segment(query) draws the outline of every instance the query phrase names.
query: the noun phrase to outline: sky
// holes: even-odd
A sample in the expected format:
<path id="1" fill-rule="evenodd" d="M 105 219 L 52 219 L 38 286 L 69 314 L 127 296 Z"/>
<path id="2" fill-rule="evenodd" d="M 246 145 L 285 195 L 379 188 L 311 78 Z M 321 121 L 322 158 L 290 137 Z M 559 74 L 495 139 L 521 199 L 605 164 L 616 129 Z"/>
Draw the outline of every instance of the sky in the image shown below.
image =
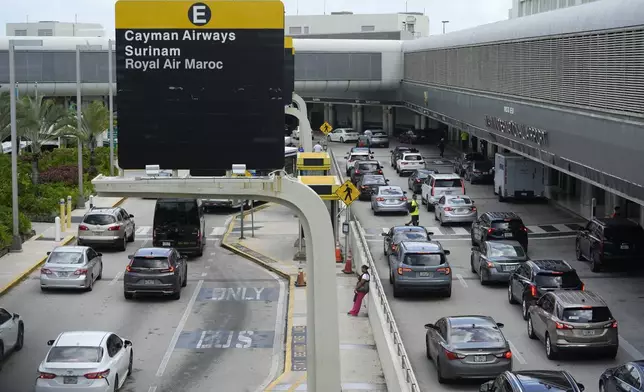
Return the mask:
<path id="1" fill-rule="evenodd" d="M 430 34 L 438 34 L 442 32 L 442 20 L 450 20 L 446 28 L 447 32 L 459 30 L 506 19 L 513 0 L 357 0 L 283 0 L 287 15 L 295 15 L 298 11 L 300 15 L 318 15 L 338 11 L 350 11 L 356 13 L 424 12 L 430 18 Z M 0 20 L 1 27 L 0 36 L 6 35 L 5 24 L 9 22 L 34 22 L 42 20 L 55 20 L 65 22 L 101 23 L 108 31 L 108 36 L 114 37 L 114 0 L 0 0 L 1 5 Z"/>

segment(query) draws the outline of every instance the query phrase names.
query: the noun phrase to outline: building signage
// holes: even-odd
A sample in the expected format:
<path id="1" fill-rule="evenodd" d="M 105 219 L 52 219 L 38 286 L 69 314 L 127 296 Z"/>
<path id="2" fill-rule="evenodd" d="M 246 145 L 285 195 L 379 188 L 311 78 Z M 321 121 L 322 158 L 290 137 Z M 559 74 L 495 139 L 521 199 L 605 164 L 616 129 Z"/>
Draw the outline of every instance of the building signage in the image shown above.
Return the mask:
<path id="1" fill-rule="evenodd" d="M 243 163 L 250 169 L 272 169 L 283 167 L 284 82 L 285 74 L 284 7 L 281 1 L 250 0 L 245 1 L 208 0 L 191 2 L 183 0 L 119 0 L 116 4 L 116 54 L 119 118 L 119 166 L 125 169 L 137 169 L 154 163 L 165 169 L 230 170 L 233 163 Z M 241 147 L 245 151 L 241 160 L 239 154 Z"/>
<path id="2" fill-rule="evenodd" d="M 498 132 L 510 135 L 516 138 L 535 143 L 539 145 L 547 145 L 548 139 L 548 134 L 545 130 L 512 121 L 500 119 L 500 118 L 486 115 L 485 118 L 486 127 Z"/>

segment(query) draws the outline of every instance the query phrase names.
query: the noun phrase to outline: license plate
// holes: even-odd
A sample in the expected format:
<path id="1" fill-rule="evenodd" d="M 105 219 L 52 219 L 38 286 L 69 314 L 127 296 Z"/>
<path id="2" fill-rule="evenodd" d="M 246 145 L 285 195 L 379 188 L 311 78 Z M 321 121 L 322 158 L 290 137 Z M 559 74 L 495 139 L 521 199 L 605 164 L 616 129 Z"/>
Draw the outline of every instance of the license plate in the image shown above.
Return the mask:
<path id="1" fill-rule="evenodd" d="M 452 193 L 452 191 L 445 191 L 444 194 L 447 195 L 451 195 Z"/>
<path id="2" fill-rule="evenodd" d="M 628 250 L 630 248 L 628 244 L 621 244 L 620 249 L 624 250 Z"/>
<path id="3" fill-rule="evenodd" d="M 386 204 L 396 204 L 397 201 L 395 200 L 386 200 Z"/>
<path id="4" fill-rule="evenodd" d="M 486 362 L 487 360 L 487 356 L 483 355 L 477 355 L 475 356 L 474 357 L 474 362 Z"/>
<path id="5" fill-rule="evenodd" d="M 73 376 L 65 376 L 63 380 L 63 383 L 66 384 L 77 384 L 77 377 Z"/>
<path id="6" fill-rule="evenodd" d="M 526 192 L 521 192 L 522 197 L 523 196 L 527 196 L 529 194 Z"/>
<path id="7" fill-rule="evenodd" d="M 67 277 L 69 273 L 67 272 L 57 272 L 57 275 L 60 277 Z"/>
<path id="8" fill-rule="evenodd" d="M 594 336 L 596 331 L 594 330 L 582 330 L 582 335 L 585 336 Z"/>
<path id="9" fill-rule="evenodd" d="M 511 265 L 507 266 L 504 266 L 503 269 L 505 271 L 513 271 L 517 269 L 517 266 L 515 265 Z"/>
<path id="10" fill-rule="evenodd" d="M 95 235 L 99 235 L 99 236 L 103 234 L 103 231 L 94 231 L 93 234 Z"/>
<path id="11" fill-rule="evenodd" d="M 511 233 L 504 233 L 504 237 L 508 238 L 509 237 L 513 237 L 513 234 Z"/>
<path id="12" fill-rule="evenodd" d="M 431 275 L 431 273 L 429 272 L 418 272 L 418 276 L 421 277 L 430 277 Z"/>
<path id="13" fill-rule="evenodd" d="M 462 209 L 458 209 L 457 208 L 456 213 L 463 214 L 469 212 L 469 210 L 468 209 L 464 209 L 460 208 Z"/>
<path id="14" fill-rule="evenodd" d="M 154 280 L 144 280 L 144 284 L 149 285 L 153 285 L 157 282 Z"/>
<path id="15" fill-rule="evenodd" d="M 171 242 L 164 241 L 163 243 L 162 241 L 162 246 L 171 246 Z"/>

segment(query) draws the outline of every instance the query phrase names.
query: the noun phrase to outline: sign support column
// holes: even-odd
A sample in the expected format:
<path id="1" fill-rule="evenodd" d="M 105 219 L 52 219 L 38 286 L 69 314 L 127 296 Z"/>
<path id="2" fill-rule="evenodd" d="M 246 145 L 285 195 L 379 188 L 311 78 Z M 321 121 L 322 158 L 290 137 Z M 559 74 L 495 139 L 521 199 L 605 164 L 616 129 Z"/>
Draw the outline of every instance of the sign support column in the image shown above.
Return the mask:
<path id="1" fill-rule="evenodd" d="M 345 235 L 345 255 L 349 256 L 348 255 L 350 250 L 350 223 L 349 225 L 351 217 L 350 212 L 350 206 L 353 202 L 359 198 L 360 192 L 356 186 L 349 180 L 347 180 L 337 189 L 336 194 L 343 201 L 346 206 L 345 211 L 345 222 L 343 225 L 343 232 Z M 354 268 L 358 267 L 352 266 Z"/>

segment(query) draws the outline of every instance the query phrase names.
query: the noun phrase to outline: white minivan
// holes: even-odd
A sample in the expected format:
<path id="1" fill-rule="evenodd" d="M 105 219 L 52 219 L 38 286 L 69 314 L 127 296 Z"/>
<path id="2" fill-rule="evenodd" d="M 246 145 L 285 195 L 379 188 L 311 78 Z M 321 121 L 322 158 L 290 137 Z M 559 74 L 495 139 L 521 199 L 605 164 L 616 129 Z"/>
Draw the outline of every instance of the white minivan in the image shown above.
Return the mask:
<path id="1" fill-rule="evenodd" d="M 450 174 L 437 174 L 430 174 L 425 180 L 421 189 L 421 202 L 427 206 L 427 210 L 429 211 L 433 210 L 435 205 L 442 196 L 449 195 L 462 196 L 466 194 L 464 182 L 459 175 L 454 173 Z"/>

